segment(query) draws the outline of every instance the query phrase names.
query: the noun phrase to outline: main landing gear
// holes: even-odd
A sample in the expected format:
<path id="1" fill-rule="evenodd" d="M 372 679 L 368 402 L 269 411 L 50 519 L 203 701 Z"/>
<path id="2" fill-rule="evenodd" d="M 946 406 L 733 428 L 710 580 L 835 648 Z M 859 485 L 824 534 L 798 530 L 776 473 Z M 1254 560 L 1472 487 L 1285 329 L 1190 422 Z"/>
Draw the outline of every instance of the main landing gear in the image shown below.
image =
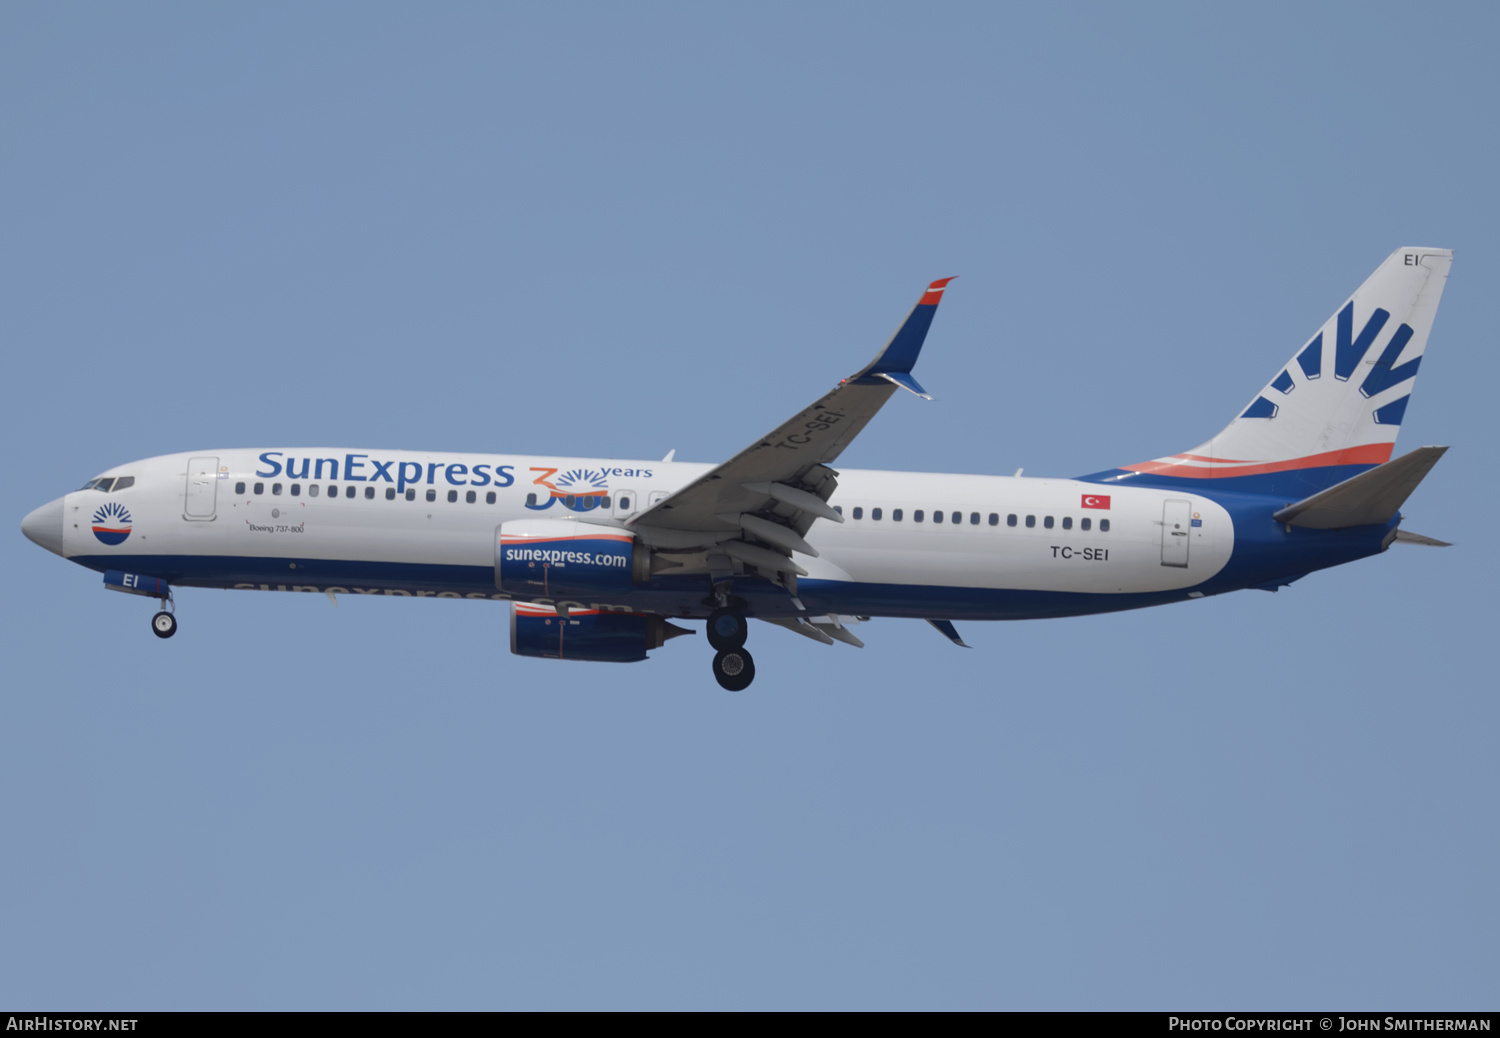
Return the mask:
<path id="1" fill-rule="evenodd" d="M 712 612 L 707 621 L 707 635 L 709 643 L 716 651 L 712 666 L 715 679 L 727 691 L 742 691 L 750 685 L 755 675 L 753 657 L 743 647 L 748 635 L 748 622 L 743 614 L 731 608 L 721 607 Z"/>

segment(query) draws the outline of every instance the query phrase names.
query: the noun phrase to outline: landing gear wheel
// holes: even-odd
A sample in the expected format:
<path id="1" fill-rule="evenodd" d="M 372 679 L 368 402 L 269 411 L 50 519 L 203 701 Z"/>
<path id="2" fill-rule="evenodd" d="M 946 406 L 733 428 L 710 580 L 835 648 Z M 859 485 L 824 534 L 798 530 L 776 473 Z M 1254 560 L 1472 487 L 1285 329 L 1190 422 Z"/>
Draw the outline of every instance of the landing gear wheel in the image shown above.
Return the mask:
<path id="1" fill-rule="evenodd" d="M 151 623 L 153 632 L 160 638 L 170 638 L 176 633 L 178 625 L 173 614 L 165 611 L 161 611 L 153 616 Z"/>
<path id="2" fill-rule="evenodd" d="M 708 618 L 706 631 L 709 644 L 717 651 L 737 649 L 745 644 L 748 634 L 748 626 L 746 618 L 739 612 L 726 608 L 714 609 Z"/>
<path id="3" fill-rule="evenodd" d="M 719 651 L 713 660 L 713 670 L 715 678 L 724 689 L 734 692 L 745 690 L 751 683 L 755 675 L 754 663 L 750 654 L 741 647 Z"/>

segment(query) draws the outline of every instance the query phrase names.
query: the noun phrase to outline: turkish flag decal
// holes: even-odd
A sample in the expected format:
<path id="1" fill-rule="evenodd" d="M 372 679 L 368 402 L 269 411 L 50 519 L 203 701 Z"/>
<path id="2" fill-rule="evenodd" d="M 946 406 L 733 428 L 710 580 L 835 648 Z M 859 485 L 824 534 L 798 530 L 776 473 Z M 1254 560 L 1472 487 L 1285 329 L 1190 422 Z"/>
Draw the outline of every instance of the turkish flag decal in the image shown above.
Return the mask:
<path id="1" fill-rule="evenodd" d="M 1108 510 L 1111 506 L 1111 500 L 1110 496 L 1104 495 L 1082 495 L 1081 507 L 1085 509 L 1099 509 Z"/>

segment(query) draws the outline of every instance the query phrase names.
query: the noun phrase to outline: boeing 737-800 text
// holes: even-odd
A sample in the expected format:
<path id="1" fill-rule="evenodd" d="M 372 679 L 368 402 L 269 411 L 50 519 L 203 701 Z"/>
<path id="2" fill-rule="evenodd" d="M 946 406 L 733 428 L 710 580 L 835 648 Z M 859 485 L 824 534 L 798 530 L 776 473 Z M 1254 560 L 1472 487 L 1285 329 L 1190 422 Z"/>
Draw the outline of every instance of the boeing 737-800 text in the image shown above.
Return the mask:
<path id="1" fill-rule="evenodd" d="M 952 621 L 1062 617 L 1159 605 L 1249 588 L 1277 589 L 1311 572 L 1383 552 L 1395 541 L 1442 544 L 1400 529 L 1400 506 L 1447 448 L 1427 446 L 1390 460 L 1453 256 L 1447 249 L 1405 248 L 1395 251 L 1220 433 L 1190 451 L 1069 479 L 843 470 L 830 466 L 897 390 L 928 396 L 911 374 L 949 279 L 933 282 L 876 359 L 770 433 L 720 465 L 480 453 L 440 454 L 359 448 L 216 449 L 151 458 L 112 469 L 26 516 L 22 530 L 34 543 L 103 575 L 105 588 L 161 599 L 152 627 L 164 639 L 177 631 L 172 589 L 190 587 L 493 600 L 509 602 L 511 648 L 517 655 L 630 663 L 688 630 L 671 621 L 706 618 L 715 678 L 728 690 L 744 689 L 755 675 L 745 636 L 752 617 L 828 644 L 863 645 L 851 627 L 875 616 L 925 619 L 955 644 L 964 645 Z"/>

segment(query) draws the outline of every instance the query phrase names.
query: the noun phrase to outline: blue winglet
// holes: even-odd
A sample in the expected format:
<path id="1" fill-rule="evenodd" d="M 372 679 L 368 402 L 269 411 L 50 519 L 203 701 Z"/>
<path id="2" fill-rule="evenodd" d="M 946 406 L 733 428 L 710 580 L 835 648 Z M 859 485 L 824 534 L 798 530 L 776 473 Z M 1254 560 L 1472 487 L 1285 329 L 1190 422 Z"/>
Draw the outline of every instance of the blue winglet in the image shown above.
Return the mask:
<path id="1" fill-rule="evenodd" d="M 908 372 L 881 372 L 877 375 L 907 390 L 924 399 L 931 400 L 932 398 Z"/>
<path id="2" fill-rule="evenodd" d="M 926 337 L 945 288 L 954 278 L 949 277 L 932 282 L 910 314 L 876 358 L 864 369 L 846 381 L 859 384 L 876 384 L 875 379 L 885 379 L 926 399 L 932 399 L 910 375 Z"/>
<path id="3" fill-rule="evenodd" d="M 957 646 L 971 648 L 962 640 L 951 621 L 947 620 L 927 619 L 927 622 Z"/>

